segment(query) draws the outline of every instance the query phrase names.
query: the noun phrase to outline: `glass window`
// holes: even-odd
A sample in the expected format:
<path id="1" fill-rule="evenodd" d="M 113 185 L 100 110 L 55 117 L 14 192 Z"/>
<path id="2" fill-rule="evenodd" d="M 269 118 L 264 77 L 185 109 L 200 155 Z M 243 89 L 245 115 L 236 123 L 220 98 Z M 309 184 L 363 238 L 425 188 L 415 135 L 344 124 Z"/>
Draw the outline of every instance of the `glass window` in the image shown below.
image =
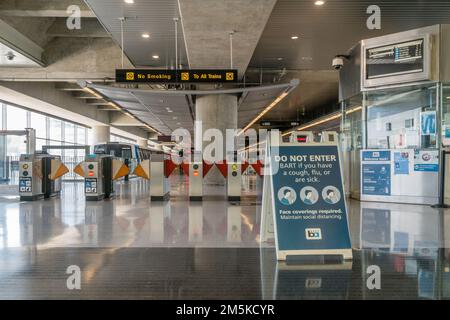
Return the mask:
<path id="1" fill-rule="evenodd" d="M 74 124 L 67 122 L 65 122 L 64 125 L 65 132 L 64 137 L 64 141 L 66 144 L 67 145 L 73 145 L 75 142 L 75 128 Z"/>
<path id="2" fill-rule="evenodd" d="M 51 118 L 50 117 L 49 123 L 50 141 L 51 139 L 53 143 L 51 144 L 56 145 L 61 145 L 62 139 L 62 122 L 63 121 Z M 54 142 L 58 142 L 59 143 L 54 143 Z"/>
<path id="3" fill-rule="evenodd" d="M 46 117 L 43 115 L 33 112 L 31 112 L 31 128 L 34 128 L 36 131 L 36 136 L 37 138 L 46 139 Z"/>
<path id="4" fill-rule="evenodd" d="M 79 126 L 77 126 L 76 130 L 76 134 L 77 140 L 76 138 L 76 143 L 80 145 L 86 145 L 86 128 Z"/>
<path id="5" fill-rule="evenodd" d="M 436 148 L 437 144 L 436 119 L 436 86 L 430 87 L 418 87 L 400 88 L 367 94 L 367 138 L 368 148 L 399 149 L 421 149 Z"/>
<path id="6" fill-rule="evenodd" d="M 7 130 L 23 130 L 28 127 L 27 126 L 27 121 L 26 110 L 11 106 L 7 105 Z"/>

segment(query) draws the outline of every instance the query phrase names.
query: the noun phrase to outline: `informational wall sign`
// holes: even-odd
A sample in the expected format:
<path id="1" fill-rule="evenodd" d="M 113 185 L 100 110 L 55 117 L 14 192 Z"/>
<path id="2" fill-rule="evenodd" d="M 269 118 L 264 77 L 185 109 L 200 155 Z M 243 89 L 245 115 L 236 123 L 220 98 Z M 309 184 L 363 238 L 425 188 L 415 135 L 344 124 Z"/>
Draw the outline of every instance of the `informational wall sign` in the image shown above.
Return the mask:
<path id="1" fill-rule="evenodd" d="M 362 194 L 367 195 L 374 195 L 387 196 L 391 195 L 391 150 L 365 150 L 361 152 L 361 162 L 362 160 L 361 169 L 362 167 L 361 184 Z"/>
<path id="2" fill-rule="evenodd" d="M 368 195 L 378 195 L 387 196 L 391 194 L 391 177 L 390 164 L 380 164 L 374 163 L 372 164 L 362 164 L 362 169 L 363 173 L 362 180 L 362 193 Z"/>
<path id="3" fill-rule="evenodd" d="M 270 195 L 272 204 L 271 208 L 274 216 L 275 234 L 278 260 L 285 260 L 287 255 L 341 254 L 346 258 L 351 258 L 351 245 L 348 228 L 346 207 L 342 181 L 339 153 L 337 145 L 314 143 L 305 144 L 291 143 L 284 143 L 280 146 L 271 146 L 267 153 L 271 172 L 266 178 L 268 182 L 263 194 L 263 204 Z M 267 216 L 263 211 L 263 218 Z"/>
<path id="4" fill-rule="evenodd" d="M 388 150 L 384 150 L 382 151 L 363 151 L 362 154 L 362 161 L 390 161 L 390 151 Z"/>
<path id="5" fill-rule="evenodd" d="M 439 171 L 439 151 L 437 150 L 417 150 L 414 156 L 414 171 L 437 172 Z"/>
<path id="6" fill-rule="evenodd" d="M 394 174 L 397 175 L 409 175 L 409 152 L 395 152 L 394 155 Z"/>
<path id="7" fill-rule="evenodd" d="M 233 69 L 217 70 L 201 70 L 197 69 L 193 70 L 169 70 L 147 69 L 116 69 L 116 82 L 119 83 L 236 83 L 238 80 L 238 75 L 237 70 Z"/>

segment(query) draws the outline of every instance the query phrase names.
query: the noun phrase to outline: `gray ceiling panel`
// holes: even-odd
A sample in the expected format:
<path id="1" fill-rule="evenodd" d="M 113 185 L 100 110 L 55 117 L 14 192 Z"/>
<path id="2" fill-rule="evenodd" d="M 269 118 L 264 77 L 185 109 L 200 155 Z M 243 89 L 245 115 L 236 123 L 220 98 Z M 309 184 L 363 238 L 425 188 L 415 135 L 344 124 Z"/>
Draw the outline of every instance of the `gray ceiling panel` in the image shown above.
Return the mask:
<path id="1" fill-rule="evenodd" d="M 108 32 L 119 45 L 121 44 L 121 24 L 119 18 L 125 17 L 124 28 L 124 47 L 126 54 L 135 66 L 168 68 L 174 66 L 175 56 L 175 24 L 172 18 L 179 17 L 178 0 L 140 0 L 131 5 L 127 4 L 122 0 L 84 0 L 89 6 Z M 178 37 L 179 59 L 180 63 L 187 66 L 187 60 L 181 23 L 178 23 Z M 142 33 L 148 33 L 151 38 L 145 39 L 142 37 Z M 152 55 L 158 55 L 160 59 L 153 59 Z"/>

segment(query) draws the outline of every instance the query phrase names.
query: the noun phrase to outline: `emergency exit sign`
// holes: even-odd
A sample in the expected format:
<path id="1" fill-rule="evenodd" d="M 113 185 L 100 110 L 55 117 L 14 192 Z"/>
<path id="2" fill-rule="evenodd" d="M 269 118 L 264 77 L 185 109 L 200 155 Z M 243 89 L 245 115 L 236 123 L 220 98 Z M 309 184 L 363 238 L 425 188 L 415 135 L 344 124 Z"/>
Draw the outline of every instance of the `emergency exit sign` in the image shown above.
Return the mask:
<path id="1" fill-rule="evenodd" d="M 217 69 L 213 70 L 205 69 L 181 70 L 170 70 L 148 69 L 116 69 L 116 82 L 119 83 L 237 83 L 238 73 L 236 69 Z"/>

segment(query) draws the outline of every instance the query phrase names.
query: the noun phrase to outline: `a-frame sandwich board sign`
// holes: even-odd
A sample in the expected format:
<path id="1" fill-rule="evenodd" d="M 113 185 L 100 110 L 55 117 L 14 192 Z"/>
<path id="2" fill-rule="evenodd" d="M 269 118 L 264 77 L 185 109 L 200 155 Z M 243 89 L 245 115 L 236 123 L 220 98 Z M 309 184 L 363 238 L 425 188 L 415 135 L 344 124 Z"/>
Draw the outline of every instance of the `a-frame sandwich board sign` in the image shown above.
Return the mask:
<path id="1" fill-rule="evenodd" d="M 278 260 L 286 260 L 287 255 L 341 255 L 345 260 L 352 259 L 352 252 L 345 195 L 343 187 L 342 172 L 339 154 L 339 148 L 337 143 L 314 143 L 283 142 L 277 139 L 268 139 L 266 145 L 266 161 L 262 205 L 261 240 L 269 239 L 271 235 L 267 231 L 268 219 L 273 219 L 274 233 Z"/>

